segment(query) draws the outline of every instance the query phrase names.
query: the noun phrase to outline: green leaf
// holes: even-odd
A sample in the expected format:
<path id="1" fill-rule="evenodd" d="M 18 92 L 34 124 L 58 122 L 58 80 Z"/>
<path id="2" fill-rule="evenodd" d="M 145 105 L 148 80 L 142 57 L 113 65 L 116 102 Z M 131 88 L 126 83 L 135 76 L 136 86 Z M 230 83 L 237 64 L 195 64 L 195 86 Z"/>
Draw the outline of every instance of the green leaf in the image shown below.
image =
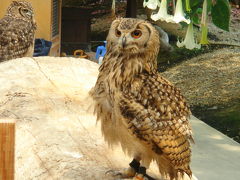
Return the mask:
<path id="1" fill-rule="evenodd" d="M 198 5 L 203 3 L 203 0 L 190 0 L 190 5 L 191 7 L 198 6 L 200 6 Z"/>
<path id="2" fill-rule="evenodd" d="M 229 1 L 227 0 L 217 0 L 215 6 L 214 4 L 211 10 L 212 20 L 215 25 L 220 28 L 224 30 L 229 31 L 230 15 L 230 10 Z"/>
<path id="3" fill-rule="evenodd" d="M 198 8 L 196 11 L 197 14 L 202 14 L 202 8 Z"/>
<path id="4" fill-rule="evenodd" d="M 198 14 L 194 14 L 192 17 L 192 20 L 194 24 L 200 24 L 200 22 Z"/>
<path id="5" fill-rule="evenodd" d="M 212 0 L 208 0 L 207 4 L 208 8 L 207 6 L 208 12 L 210 12 L 212 8 Z"/>

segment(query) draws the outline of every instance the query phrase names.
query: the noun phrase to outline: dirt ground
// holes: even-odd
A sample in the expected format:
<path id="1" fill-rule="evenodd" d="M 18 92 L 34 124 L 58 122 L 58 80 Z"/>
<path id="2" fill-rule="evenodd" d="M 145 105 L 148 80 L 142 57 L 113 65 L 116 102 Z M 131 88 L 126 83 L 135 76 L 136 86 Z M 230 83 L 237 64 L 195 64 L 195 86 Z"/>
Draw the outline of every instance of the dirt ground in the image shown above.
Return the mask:
<path id="1" fill-rule="evenodd" d="M 240 100 L 240 48 L 236 48 L 232 49 L 228 48 L 224 48 L 205 54 L 196 57 L 192 59 L 186 61 L 176 66 L 165 71 L 162 75 L 172 81 L 176 86 L 180 88 L 185 96 L 188 100 L 191 105 L 196 106 L 213 106 L 219 104 L 226 104 L 232 101 Z"/>

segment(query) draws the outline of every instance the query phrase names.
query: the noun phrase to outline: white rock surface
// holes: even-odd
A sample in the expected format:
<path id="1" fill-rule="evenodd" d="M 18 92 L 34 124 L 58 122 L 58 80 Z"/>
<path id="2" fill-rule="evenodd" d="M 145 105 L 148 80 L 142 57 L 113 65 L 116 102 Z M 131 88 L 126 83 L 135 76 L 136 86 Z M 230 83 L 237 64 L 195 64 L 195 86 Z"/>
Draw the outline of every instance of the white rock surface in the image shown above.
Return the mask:
<path id="1" fill-rule="evenodd" d="M 95 83 L 98 71 L 98 65 L 85 59 L 42 57 L 36 58 L 25 58 L 17 59 L 0 63 L 0 118 L 12 118 L 17 120 L 16 129 L 16 135 L 15 180 L 92 180 L 96 179 L 100 180 L 109 179 L 105 174 L 106 171 L 112 169 L 119 169 L 127 167 L 131 159 L 125 156 L 118 147 L 114 151 L 108 148 L 101 135 L 99 125 L 96 125 L 96 117 L 87 111 L 90 102 L 87 96 L 89 90 Z"/>

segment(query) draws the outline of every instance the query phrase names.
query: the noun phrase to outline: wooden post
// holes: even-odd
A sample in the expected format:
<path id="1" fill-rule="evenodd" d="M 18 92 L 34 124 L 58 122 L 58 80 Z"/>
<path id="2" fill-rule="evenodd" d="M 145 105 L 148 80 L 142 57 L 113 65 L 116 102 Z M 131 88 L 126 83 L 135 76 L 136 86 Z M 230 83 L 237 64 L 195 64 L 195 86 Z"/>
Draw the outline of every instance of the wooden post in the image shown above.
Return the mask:
<path id="1" fill-rule="evenodd" d="M 126 15 L 127 18 L 136 18 L 137 12 L 137 1 L 135 0 L 127 0 L 127 4 Z"/>
<path id="2" fill-rule="evenodd" d="M 9 119 L 0 119 L 0 179 L 3 180 L 14 180 L 14 163 L 15 145 L 15 120 Z"/>

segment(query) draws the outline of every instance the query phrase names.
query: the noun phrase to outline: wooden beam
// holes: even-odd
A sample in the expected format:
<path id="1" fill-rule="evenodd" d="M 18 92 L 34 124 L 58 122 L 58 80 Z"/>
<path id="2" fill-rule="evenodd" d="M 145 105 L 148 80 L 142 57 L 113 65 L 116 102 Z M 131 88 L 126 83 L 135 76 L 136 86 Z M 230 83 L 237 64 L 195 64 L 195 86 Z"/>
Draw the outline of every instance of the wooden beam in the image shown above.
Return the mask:
<path id="1" fill-rule="evenodd" d="M 9 119 L 0 119 L 0 179 L 3 180 L 14 180 L 14 167 L 15 141 L 15 120 Z"/>

